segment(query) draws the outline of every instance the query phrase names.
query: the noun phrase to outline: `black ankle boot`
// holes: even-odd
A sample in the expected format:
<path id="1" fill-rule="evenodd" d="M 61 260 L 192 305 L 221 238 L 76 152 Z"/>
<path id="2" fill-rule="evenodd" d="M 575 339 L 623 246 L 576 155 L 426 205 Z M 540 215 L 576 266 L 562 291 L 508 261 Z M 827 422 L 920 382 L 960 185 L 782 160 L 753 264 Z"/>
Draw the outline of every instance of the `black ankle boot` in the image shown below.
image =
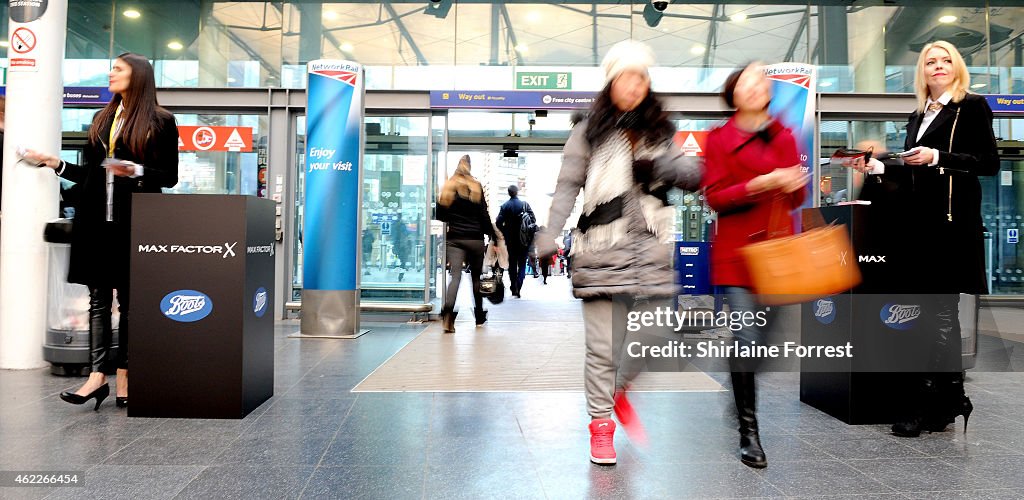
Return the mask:
<path id="1" fill-rule="evenodd" d="M 454 333 L 455 331 L 454 323 L 457 315 L 457 312 L 453 310 L 443 310 L 440 315 L 442 323 L 444 333 Z"/>
<path id="2" fill-rule="evenodd" d="M 935 380 L 931 374 L 925 374 L 917 383 L 909 399 L 910 407 L 907 411 L 907 416 L 892 425 L 891 430 L 892 434 L 902 437 L 919 437 L 922 430 L 936 429 L 932 432 L 937 432 L 943 430 L 946 424 L 945 417 L 936 409 L 936 402 L 938 397 Z"/>
<path id="3" fill-rule="evenodd" d="M 487 311 L 477 307 L 474 311 L 476 323 L 477 326 L 481 326 L 486 322 L 487 318 Z"/>
<path id="4" fill-rule="evenodd" d="M 734 395 L 739 423 L 740 445 L 739 447 L 741 462 L 750 467 L 757 468 L 767 467 L 767 459 L 760 442 L 756 414 L 756 401 L 755 376 L 753 372 L 732 372 L 732 379 Z"/>

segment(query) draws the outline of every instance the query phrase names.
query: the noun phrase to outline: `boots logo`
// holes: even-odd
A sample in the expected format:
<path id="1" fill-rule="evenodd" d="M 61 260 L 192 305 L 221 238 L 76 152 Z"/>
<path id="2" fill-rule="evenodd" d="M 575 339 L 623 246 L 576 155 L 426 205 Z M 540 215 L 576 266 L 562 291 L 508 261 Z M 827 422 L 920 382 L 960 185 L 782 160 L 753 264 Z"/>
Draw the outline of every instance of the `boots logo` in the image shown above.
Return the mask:
<path id="1" fill-rule="evenodd" d="M 261 318 L 266 314 L 268 303 L 268 294 L 265 288 L 261 287 L 256 292 L 254 296 L 253 309 L 256 316 Z"/>
<path id="2" fill-rule="evenodd" d="M 836 314 L 834 301 L 828 297 L 824 299 L 820 299 L 815 302 L 814 316 L 821 324 L 830 324 L 834 321 Z"/>
<path id="3" fill-rule="evenodd" d="M 915 326 L 917 320 L 921 314 L 921 307 L 918 305 L 912 305 L 894 304 L 890 303 L 884 305 L 880 312 L 880 317 L 884 325 L 895 330 L 907 330 Z"/>
<path id="4" fill-rule="evenodd" d="M 871 255 L 858 255 L 858 263 L 886 263 L 886 256 L 882 255 L 881 256 Z"/>
<path id="5" fill-rule="evenodd" d="M 211 313 L 213 308 L 212 300 L 205 294 L 201 292 L 193 290 L 177 290 L 166 295 L 162 300 L 160 304 L 161 312 L 170 319 L 180 322 L 195 322 L 203 319 Z"/>
<path id="6" fill-rule="evenodd" d="M 238 241 L 230 243 L 226 242 L 222 245 L 182 245 L 172 244 L 168 245 L 156 244 L 149 244 L 139 243 L 137 253 L 164 253 L 205 254 L 220 255 L 224 259 L 236 256 L 235 249 Z"/>

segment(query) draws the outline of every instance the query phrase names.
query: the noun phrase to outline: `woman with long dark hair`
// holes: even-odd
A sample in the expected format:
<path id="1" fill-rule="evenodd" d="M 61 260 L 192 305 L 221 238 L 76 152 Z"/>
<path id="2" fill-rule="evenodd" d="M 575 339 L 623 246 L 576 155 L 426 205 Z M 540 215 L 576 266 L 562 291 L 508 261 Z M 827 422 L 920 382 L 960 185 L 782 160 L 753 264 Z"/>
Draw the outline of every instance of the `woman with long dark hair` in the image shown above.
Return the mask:
<path id="1" fill-rule="evenodd" d="M 702 182 L 708 204 L 718 213 L 711 251 L 711 283 L 721 288 L 727 298 L 730 310 L 755 313 L 758 309 L 749 271 L 739 251 L 742 247 L 765 239 L 773 210 L 784 209 L 787 214 L 802 203 L 806 194 L 807 175 L 801 172 L 796 142 L 791 132 L 769 115 L 768 108 L 772 97 L 770 84 L 760 64 L 751 64 L 734 72 L 727 78 L 722 95 L 724 102 L 736 111 L 727 122 L 709 133 L 705 149 L 706 172 Z M 760 443 L 757 417 L 754 367 L 736 358 L 730 358 L 730 369 L 739 426 L 741 462 L 751 467 L 762 468 L 767 466 L 767 459 Z M 741 344 L 765 344 L 762 331 L 755 323 L 745 324 L 735 335 Z"/>
<path id="2" fill-rule="evenodd" d="M 675 211 L 668 203 L 668 191 L 674 187 L 696 190 L 701 172 L 696 158 L 686 157 L 672 141 L 676 131 L 658 99 L 652 94 L 648 70 L 654 59 L 651 49 L 641 42 L 625 41 L 612 46 L 602 63 L 607 83 L 591 107 L 589 117 L 575 124 L 566 143 L 547 228 L 536 237 L 538 254 L 548 259 L 557 252 L 555 237 L 560 235 L 581 189 L 585 191 L 582 215 L 573 236 L 573 296 L 582 299 L 586 347 L 584 385 L 590 422 L 590 461 L 599 464 L 614 464 L 617 460 L 614 444 L 615 422 L 610 418 L 613 410 L 633 437 L 643 438 L 625 394 L 632 374 L 623 367 L 626 332 L 625 317 L 632 311 L 651 307 L 675 294 L 671 248 Z"/>
<path id="3" fill-rule="evenodd" d="M 72 227 L 70 267 L 67 281 L 86 285 L 90 291 L 89 325 L 91 352 L 91 372 L 88 380 L 76 390 L 62 392 L 60 398 L 72 404 L 82 404 L 94 398 L 96 410 L 110 392 L 106 377 L 116 369 L 116 401 L 118 407 L 127 407 L 127 378 L 129 339 L 129 300 L 131 203 L 133 193 L 157 193 L 176 184 L 178 173 L 178 134 L 174 115 L 158 105 L 153 67 L 144 56 L 127 52 L 116 59 L 109 74 L 109 90 L 114 94 L 112 99 L 94 118 L 88 134 L 89 140 L 82 165 L 67 163 L 55 155 L 29 150 L 25 157 L 55 170 L 57 174 L 82 186 L 81 198 Z M 112 348 L 112 306 L 115 289 L 120 313 L 118 350 L 115 357 Z"/>
<path id="4" fill-rule="evenodd" d="M 504 238 L 491 222 L 481 184 L 471 173 L 471 163 L 469 155 L 463 155 L 460 160 L 455 172 L 444 184 L 439 195 L 436 210 L 436 218 L 447 223 L 446 242 L 446 253 L 451 277 L 447 289 L 441 317 L 445 333 L 455 333 L 454 323 L 457 313 L 455 306 L 464 266 L 469 266 L 475 307 L 475 320 L 477 327 L 486 323 L 486 312 L 483 308 L 483 296 L 480 292 L 480 276 L 482 271 L 484 252 L 484 234 L 494 242 L 503 242 Z"/>

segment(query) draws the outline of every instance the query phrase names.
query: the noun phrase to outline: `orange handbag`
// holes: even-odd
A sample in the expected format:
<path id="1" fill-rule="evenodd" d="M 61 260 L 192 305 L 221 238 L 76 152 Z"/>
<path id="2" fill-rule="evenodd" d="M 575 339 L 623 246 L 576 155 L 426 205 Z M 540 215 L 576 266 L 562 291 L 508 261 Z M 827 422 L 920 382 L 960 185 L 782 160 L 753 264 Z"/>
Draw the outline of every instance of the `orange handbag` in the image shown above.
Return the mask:
<path id="1" fill-rule="evenodd" d="M 754 291 L 762 305 L 784 305 L 804 302 L 846 291 L 860 283 L 861 277 L 846 227 L 842 224 L 825 224 L 818 210 L 812 210 L 803 233 L 791 235 L 791 220 L 784 198 L 777 197 L 773 200 L 768 229 L 768 239 L 742 247 L 740 251 L 746 262 Z"/>

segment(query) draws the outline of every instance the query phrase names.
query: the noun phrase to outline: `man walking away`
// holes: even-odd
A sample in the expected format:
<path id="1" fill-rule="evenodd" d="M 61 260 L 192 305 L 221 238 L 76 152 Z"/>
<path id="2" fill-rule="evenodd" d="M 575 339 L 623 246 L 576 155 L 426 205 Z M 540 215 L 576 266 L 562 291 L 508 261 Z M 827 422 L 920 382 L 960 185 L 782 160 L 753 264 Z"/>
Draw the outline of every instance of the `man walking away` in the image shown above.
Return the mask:
<path id="1" fill-rule="evenodd" d="M 496 226 L 504 235 L 509 255 L 509 274 L 511 282 L 511 292 L 516 298 L 521 298 L 521 290 L 525 274 L 527 252 L 533 238 L 532 232 L 524 231 L 524 226 L 536 228 L 536 218 L 529 204 L 522 201 L 518 198 L 518 188 L 515 184 L 508 187 L 509 200 L 501 206 L 496 222 Z"/>

